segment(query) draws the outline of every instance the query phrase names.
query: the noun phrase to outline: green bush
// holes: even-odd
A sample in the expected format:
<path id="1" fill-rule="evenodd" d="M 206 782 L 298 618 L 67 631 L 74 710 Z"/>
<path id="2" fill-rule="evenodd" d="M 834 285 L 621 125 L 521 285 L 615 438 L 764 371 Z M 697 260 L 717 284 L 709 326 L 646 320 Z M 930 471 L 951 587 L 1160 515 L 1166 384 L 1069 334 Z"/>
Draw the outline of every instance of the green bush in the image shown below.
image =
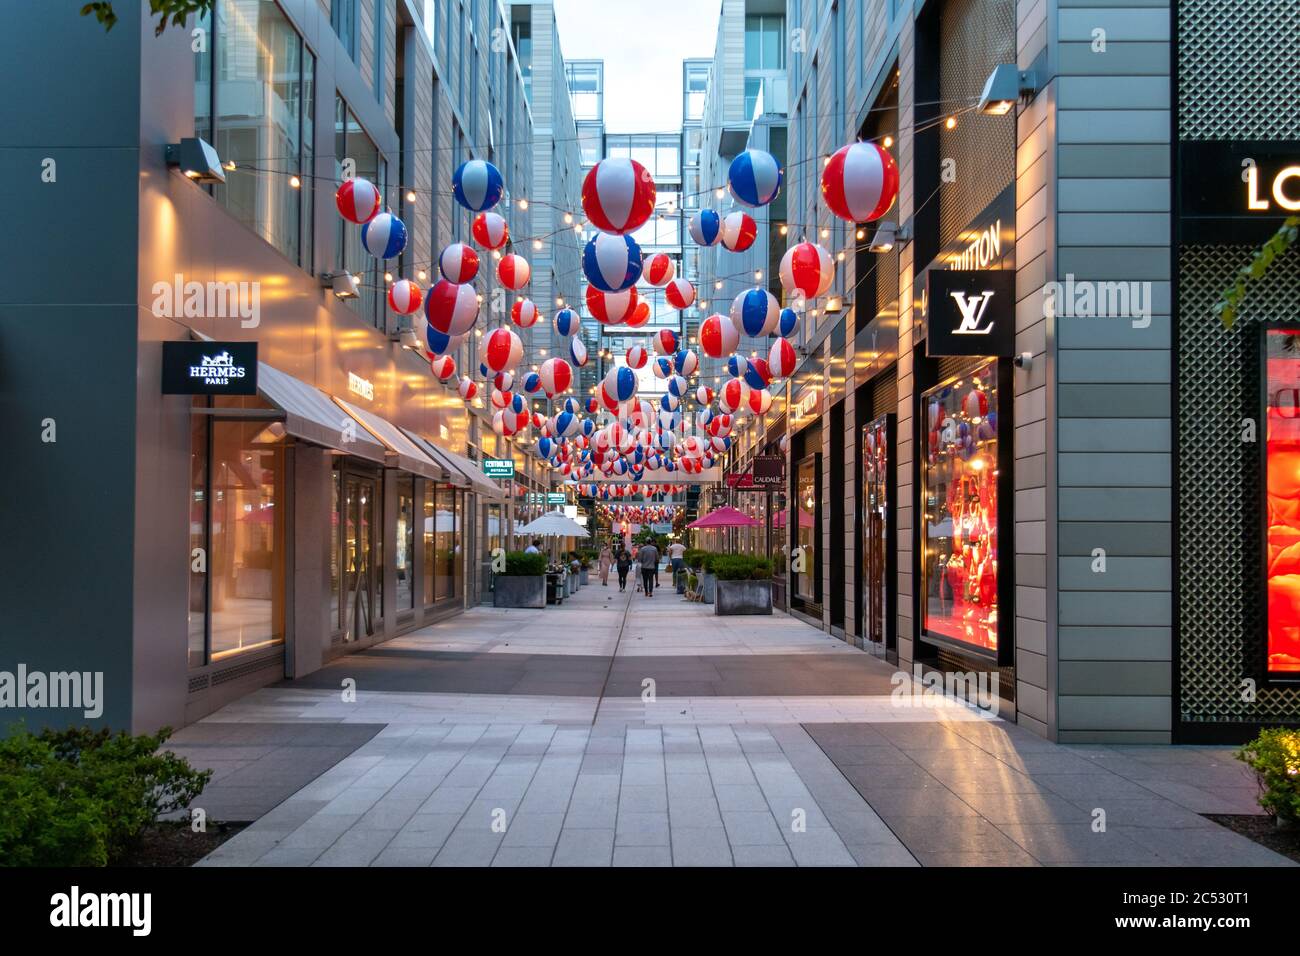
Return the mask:
<path id="1" fill-rule="evenodd" d="M 544 575 L 547 570 L 547 556 L 540 553 L 527 553 L 523 551 L 511 551 L 506 553 L 506 562 L 504 576 L 533 576 Z"/>
<path id="2" fill-rule="evenodd" d="M 154 736 L 76 728 L 35 734 L 22 730 L 0 742 L 0 860 L 0 866 L 104 866 L 120 856 L 158 815 L 187 808 L 211 779 L 211 770 L 196 771 L 187 761 L 170 752 L 158 752 L 171 733 L 167 727 Z"/>
<path id="3" fill-rule="evenodd" d="M 771 576 L 771 561 L 747 555 L 713 555 L 710 562 L 711 572 L 720 580 L 768 580 Z"/>
<path id="4" fill-rule="evenodd" d="M 703 549 L 687 549 L 683 555 L 683 559 L 686 565 L 693 569 L 701 569 L 705 557 L 710 553 Z"/>
<path id="5" fill-rule="evenodd" d="M 1300 823 L 1300 730 L 1279 728 L 1265 729 L 1252 741 L 1242 747 L 1235 755 L 1255 771 L 1261 792 L 1258 801 L 1268 814 L 1287 824 Z"/>

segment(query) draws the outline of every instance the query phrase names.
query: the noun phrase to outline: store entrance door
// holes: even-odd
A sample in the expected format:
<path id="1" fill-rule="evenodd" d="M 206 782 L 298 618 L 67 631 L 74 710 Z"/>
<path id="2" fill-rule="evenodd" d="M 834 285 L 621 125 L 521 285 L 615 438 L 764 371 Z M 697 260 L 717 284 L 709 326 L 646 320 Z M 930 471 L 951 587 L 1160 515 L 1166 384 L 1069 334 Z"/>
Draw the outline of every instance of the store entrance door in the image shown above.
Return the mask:
<path id="1" fill-rule="evenodd" d="M 893 487 L 894 470 L 891 453 L 894 437 L 894 415 L 886 414 L 865 425 L 862 439 L 863 457 L 862 512 L 864 521 L 862 542 L 864 555 L 862 606 L 864 610 L 864 646 L 875 655 L 885 657 L 896 654 L 894 621 L 896 602 L 891 599 L 891 582 L 894 578 Z"/>
<path id="2" fill-rule="evenodd" d="M 342 623 L 343 639 L 347 644 L 374 635 L 379 615 L 377 592 L 381 578 L 376 567 L 379 549 L 375 543 L 376 523 L 377 483 L 376 478 L 344 473 L 344 614 Z"/>

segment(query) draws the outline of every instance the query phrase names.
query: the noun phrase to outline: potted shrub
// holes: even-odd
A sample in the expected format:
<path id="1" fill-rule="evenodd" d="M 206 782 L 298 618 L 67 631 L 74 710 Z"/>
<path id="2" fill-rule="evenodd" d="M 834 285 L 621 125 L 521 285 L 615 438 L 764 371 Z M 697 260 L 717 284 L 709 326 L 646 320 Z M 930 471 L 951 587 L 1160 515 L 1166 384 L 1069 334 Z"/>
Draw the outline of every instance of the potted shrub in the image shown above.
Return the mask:
<path id="1" fill-rule="evenodd" d="M 500 608 L 541 608 L 545 606 L 547 596 L 546 577 L 547 561 L 544 554 L 529 554 L 522 551 L 507 552 L 505 570 L 496 576 L 493 593 L 493 606 Z"/>
<path id="2" fill-rule="evenodd" d="M 700 559 L 700 577 L 702 602 L 711 604 L 715 602 L 716 584 L 716 577 L 713 572 L 713 562 L 718 558 L 726 556 L 703 553 Z"/>
<path id="3" fill-rule="evenodd" d="M 712 558 L 711 565 L 715 580 L 715 615 L 770 615 L 772 611 L 771 563 L 767 560 L 744 555 L 719 555 Z"/>
<path id="4" fill-rule="evenodd" d="M 1300 730 L 1280 728 L 1262 730 L 1258 737 L 1241 748 L 1235 756 L 1254 770 L 1260 790 L 1258 802 L 1268 814 L 1276 819 L 1278 827 L 1291 829 L 1300 826 Z"/>

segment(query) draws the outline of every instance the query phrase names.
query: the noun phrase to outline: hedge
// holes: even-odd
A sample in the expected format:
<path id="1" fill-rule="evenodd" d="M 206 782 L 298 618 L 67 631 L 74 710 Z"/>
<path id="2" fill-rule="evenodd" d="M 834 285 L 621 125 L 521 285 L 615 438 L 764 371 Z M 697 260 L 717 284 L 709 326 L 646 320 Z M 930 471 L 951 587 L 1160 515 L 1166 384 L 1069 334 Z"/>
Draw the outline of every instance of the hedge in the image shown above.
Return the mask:
<path id="1" fill-rule="evenodd" d="M 546 555 L 539 553 L 527 553 L 523 551 L 511 551 L 506 553 L 506 564 L 504 576 L 538 576 L 546 573 L 548 563 Z"/>

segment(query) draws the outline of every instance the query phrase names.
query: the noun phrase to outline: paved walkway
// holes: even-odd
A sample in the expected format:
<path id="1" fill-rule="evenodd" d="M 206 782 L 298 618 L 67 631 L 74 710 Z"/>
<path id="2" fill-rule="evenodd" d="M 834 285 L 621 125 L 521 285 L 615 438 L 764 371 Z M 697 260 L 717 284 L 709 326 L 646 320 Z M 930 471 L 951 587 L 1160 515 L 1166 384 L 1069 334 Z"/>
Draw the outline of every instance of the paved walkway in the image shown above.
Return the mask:
<path id="1" fill-rule="evenodd" d="M 922 708 L 892 699 L 894 668 L 788 616 L 720 618 L 664 589 L 653 598 L 597 585 L 586 587 L 561 607 L 538 611 L 481 609 L 335 662 L 309 678 L 260 690 L 176 735 L 176 749 L 218 771 L 202 802 L 212 819 L 263 815 L 199 865 L 580 865 L 772 865 L 1288 864 L 1287 860 L 1204 819 L 1201 812 L 1256 812 L 1253 783 L 1226 748 L 1062 747 L 949 700 Z M 344 702 L 342 684 L 355 680 L 356 701 Z M 1105 812 L 1105 832 L 1093 830 L 1098 809 Z"/>

